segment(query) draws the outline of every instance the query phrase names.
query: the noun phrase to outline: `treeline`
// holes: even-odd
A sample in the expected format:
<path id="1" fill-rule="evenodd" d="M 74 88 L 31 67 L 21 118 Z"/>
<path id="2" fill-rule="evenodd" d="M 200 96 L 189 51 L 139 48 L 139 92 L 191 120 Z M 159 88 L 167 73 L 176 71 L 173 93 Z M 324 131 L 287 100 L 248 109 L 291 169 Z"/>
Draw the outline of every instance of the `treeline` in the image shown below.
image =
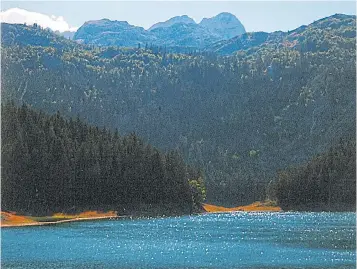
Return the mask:
<path id="1" fill-rule="evenodd" d="M 283 209 L 304 210 L 339 210 L 343 211 L 350 210 L 355 210 L 356 204 L 356 143 L 354 138 L 349 139 L 341 139 L 338 145 L 332 148 L 328 152 L 319 155 L 304 165 L 290 168 L 286 170 L 278 172 L 275 181 L 271 183 L 268 189 L 268 194 L 269 198 L 276 199 Z"/>
<path id="2" fill-rule="evenodd" d="M 60 211 L 78 211 L 88 209 L 112 209 L 121 212 L 126 208 L 139 208 L 143 205 L 153 205 L 164 208 L 170 207 L 175 213 L 190 213 L 200 208 L 200 204 L 204 198 L 205 192 L 202 175 L 200 171 L 186 165 L 175 150 L 164 154 L 144 142 L 134 134 L 122 137 L 117 132 L 111 132 L 104 128 L 89 126 L 78 118 L 66 120 L 58 113 L 51 116 L 36 111 L 23 104 L 21 108 L 9 103 L 1 106 L 2 124 L 1 133 L 2 141 L 2 173 L 1 188 L 2 210 L 8 210 L 30 214 L 47 214 Z"/>

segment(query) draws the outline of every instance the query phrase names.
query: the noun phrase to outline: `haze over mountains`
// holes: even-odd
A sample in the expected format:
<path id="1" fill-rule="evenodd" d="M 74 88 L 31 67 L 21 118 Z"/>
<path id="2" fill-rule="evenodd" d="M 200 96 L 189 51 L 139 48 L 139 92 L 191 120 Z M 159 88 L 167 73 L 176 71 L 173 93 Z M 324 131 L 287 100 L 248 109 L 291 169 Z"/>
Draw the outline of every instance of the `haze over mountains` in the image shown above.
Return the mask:
<path id="1" fill-rule="evenodd" d="M 216 16 L 211 18 L 204 18 L 200 23 L 196 23 L 193 19 L 185 15 L 174 17 L 164 22 L 160 22 L 155 24 L 147 30 L 141 27 L 134 26 L 124 21 L 113 21 L 106 19 L 87 22 L 77 30 L 73 38 L 75 40 L 87 44 L 91 44 L 103 46 L 124 46 L 135 47 L 139 44 L 144 45 L 155 45 L 173 47 L 177 46 L 184 47 L 188 47 L 201 48 L 221 40 L 225 40 L 239 35 L 245 33 L 245 28 L 235 16 L 229 13 L 221 13 Z"/>

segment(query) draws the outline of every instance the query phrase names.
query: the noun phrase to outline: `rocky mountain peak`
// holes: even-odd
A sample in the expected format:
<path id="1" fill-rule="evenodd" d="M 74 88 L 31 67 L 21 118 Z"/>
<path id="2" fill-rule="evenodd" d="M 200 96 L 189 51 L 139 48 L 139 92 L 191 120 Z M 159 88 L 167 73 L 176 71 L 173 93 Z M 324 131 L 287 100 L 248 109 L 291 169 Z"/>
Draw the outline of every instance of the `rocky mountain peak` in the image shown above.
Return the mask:
<path id="1" fill-rule="evenodd" d="M 178 23 L 187 24 L 196 24 L 196 22 L 191 18 L 186 15 L 181 15 L 183 16 L 176 16 L 164 22 L 159 22 L 155 24 L 148 29 L 150 31 L 157 28 L 165 27 L 169 27 L 174 24 Z"/>
<path id="2" fill-rule="evenodd" d="M 210 31 L 220 35 L 227 39 L 240 35 L 246 32 L 244 27 L 242 24 L 235 15 L 232 14 L 227 12 L 223 12 L 211 18 L 203 18 L 199 25 L 210 30 Z"/>

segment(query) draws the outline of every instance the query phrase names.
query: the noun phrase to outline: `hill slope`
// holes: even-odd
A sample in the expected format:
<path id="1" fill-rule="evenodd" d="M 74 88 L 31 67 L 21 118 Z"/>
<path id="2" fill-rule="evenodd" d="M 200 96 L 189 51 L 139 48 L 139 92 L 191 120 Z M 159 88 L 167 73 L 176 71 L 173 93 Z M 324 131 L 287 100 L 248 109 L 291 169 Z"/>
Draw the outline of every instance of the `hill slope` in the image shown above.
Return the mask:
<path id="1" fill-rule="evenodd" d="M 79 212 L 90 209 L 101 210 L 113 209 L 122 212 L 132 208 L 138 210 L 144 205 L 158 208 L 160 213 L 171 214 L 188 214 L 198 207 L 201 201 L 197 200 L 199 188 L 204 189 L 199 173 L 183 163 L 177 152 L 172 151 L 164 154 L 151 146 L 144 143 L 134 134 L 123 137 L 119 136 L 117 132 L 112 132 L 89 125 L 77 119 L 66 120 L 58 114 L 51 116 L 35 111 L 25 106 L 17 107 L 12 104 L 6 104 L 1 106 L 2 124 L 1 132 L 2 142 L 2 173 L 1 188 L 2 210 L 19 212 L 23 214 L 47 215 L 57 212 Z M 195 185 L 190 185 L 189 180 L 195 180 Z"/>
<path id="2" fill-rule="evenodd" d="M 283 32 L 279 31 L 271 33 L 261 32 L 246 33 L 227 40 L 220 41 L 206 48 L 206 50 L 218 53 L 224 55 L 228 55 L 240 50 L 250 50 L 251 53 L 256 52 L 261 47 L 265 48 L 269 47 L 273 49 L 278 49 L 282 47 L 287 47 L 305 51 L 326 51 L 330 45 L 329 43 L 333 42 L 343 46 L 346 38 L 355 38 L 356 34 L 355 30 L 356 26 L 356 16 L 353 16 L 341 14 L 335 14 L 333 16 L 321 19 L 307 26 L 302 26 L 294 30 L 287 32 Z"/>
<path id="3" fill-rule="evenodd" d="M 119 128 L 121 133 L 135 131 L 151 143 L 163 149 L 178 148 L 186 160 L 203 168 L 206 174 L 209 201 L 223 203 L 227 205 L 247 204 L 263 198 L 265 186 L 277 169 L 303 162 L 332 145 L 341 137 L 355 135 L 355 70 L 356 40 L 351 31 L 355 25 L 355 16 L 345 16 L 340 19 L 333 16 L 321 20 L 319 28 L 308 31 L 302 30 L 300 38 L 306 45 L 305 49 L 297 49 L 298 43 L 294 46 L 271 46 L 265 43 L 242 50 L 228 57 L 206 56 L 199 54 L 170 54 L 158 51 L 138 49 L 66 47 L 62 50 L 50 47 L 18 46 L 3 42 L 2 55 L 2 99 L 28 103 L 52 113 L 58 110 L 64 114 L 74 116 L 78 114 L 92 123 L 113 128 Z M 19 26 L 18 39 L 29 34 L 28 27 Z M 12 35 L 3 31 L 3 36 Z"/>
<path id="4" fill-rule="evenodd" d="M 355 136 L 341 141 L 335 146 L 331 148 L 326 152 L 318 155 L 305 164 L 282 171 L 277 174 L 275 181 L 270 184 L 269 191 L 284 209 L 295 210 L 315 210 L 319 211 L 323 210 L 330 211 L 356 211 L 356 149 Z"/>

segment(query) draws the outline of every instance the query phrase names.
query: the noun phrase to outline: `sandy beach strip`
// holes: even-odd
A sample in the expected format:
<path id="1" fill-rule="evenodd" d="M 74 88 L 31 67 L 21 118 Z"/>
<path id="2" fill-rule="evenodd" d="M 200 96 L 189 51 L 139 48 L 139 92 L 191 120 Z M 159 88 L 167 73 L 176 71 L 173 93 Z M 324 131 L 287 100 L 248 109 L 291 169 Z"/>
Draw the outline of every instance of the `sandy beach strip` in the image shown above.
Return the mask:
<path id="1" fill-rule="evenodd" d="M 55 221 L 41 222 L 21 223 L 5 224 L 1 223 L 1 228 L 13 227 L 17 227 L 36 226 L 53 225 L 71 222 L 88 221 L 98 220 L 113 219 L 126 218 L 129 216 L 104 216 L 102 217 L 93 217 L 81 218 L 77 218 L 62 220 Z"/>

